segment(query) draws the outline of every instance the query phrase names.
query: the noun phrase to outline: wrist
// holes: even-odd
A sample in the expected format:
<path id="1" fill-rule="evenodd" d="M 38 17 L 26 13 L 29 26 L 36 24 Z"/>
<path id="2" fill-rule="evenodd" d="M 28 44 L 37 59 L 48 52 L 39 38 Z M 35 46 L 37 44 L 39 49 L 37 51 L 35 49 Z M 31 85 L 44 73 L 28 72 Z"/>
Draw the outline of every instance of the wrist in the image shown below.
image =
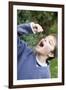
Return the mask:
<path id="1" fill-rule="evenodd" d="M 36 34 L 36 31 L 34 25 L 35 27 L 35 23 L 33 22 L 31 22 L 30 25 L 33 33 Z"/>

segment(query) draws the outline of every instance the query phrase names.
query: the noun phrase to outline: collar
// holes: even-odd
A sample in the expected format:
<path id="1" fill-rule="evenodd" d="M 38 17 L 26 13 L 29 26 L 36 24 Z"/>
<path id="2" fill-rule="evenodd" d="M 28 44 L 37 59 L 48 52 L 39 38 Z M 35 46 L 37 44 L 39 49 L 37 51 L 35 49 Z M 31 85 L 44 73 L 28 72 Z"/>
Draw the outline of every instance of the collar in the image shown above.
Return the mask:
<path id="1" fill-rule="evenodd" d="M 36 55 L 36 60 L 39 66 L 43 67 L 47 67 L 47 63 L 46 62 L 42 63 L 40 62 L 37 56 Z"/>

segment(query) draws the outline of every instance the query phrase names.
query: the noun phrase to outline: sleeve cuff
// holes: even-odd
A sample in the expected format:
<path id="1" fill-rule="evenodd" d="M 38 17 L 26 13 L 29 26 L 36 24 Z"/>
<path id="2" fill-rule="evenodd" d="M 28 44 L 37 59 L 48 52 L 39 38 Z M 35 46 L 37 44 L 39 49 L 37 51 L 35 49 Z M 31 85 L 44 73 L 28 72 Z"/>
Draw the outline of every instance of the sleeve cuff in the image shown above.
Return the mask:
<path id="1" fill-rule="evenodd" d="M 31 22 L 30 25 L 33 33 L 36 34 L 36 33 L 33 27 L 35 23 L 33 22 Z"/>

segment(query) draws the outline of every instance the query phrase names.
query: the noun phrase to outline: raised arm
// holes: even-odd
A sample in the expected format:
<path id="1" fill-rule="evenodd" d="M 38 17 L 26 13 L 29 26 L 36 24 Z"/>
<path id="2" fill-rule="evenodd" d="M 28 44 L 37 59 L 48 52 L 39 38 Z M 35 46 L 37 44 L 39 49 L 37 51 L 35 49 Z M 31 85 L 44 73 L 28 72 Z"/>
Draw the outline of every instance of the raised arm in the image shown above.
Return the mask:
<path id="1" fill-rule="evenodd" d="M 17 26 L 17 31 L 18 35 L 26 34 L 33 33 L 35 34 L 37 32 L 42 32 L 43 31 L 42 27 L 38 24 L 33 23 L 35 22 L 30 22 L 32 23 L 21 24 Z"/>
<path id="2" fill-rule="evenodd" d="M 25 50 L 26 52 L 28 48 L 26 42 L 25 42 L 22 40 L 20 40 L 20 36 L 24 34 L 32 33 L 32 28 L 31 23 L 26 24 L 28 23 L 24 24 L 21 24 L 17 26 L 17 49 L 18 53 L 17 51 L 18 59 L 19 62 L 19 58 L 22 56 L 20 56 L 22 52 L 23 54 Z"/>
<path id="3" fill-rule="evenodd" d="M 17 39 L 18 37 L 17 42 L 17 48 L 18 54 L 17 52 L 18 56 L 18 57 L 22 54 L 20 53 L 24 53 L 22 52 L 27 51 L 28 48 L 26 43 L 24 41 L 20 40 L 19 36 L 24 34 L 28 34 L 33 32 L 35 34 L 37 32 L 42 32 L 43 31 L 42 27 L 38 24 L 36 24 L 33 22 L 30 23 L 26 24 L 28 23 L 24 24 L 21 24 L 17 26 L 17 37 L 18 35 Z"/>

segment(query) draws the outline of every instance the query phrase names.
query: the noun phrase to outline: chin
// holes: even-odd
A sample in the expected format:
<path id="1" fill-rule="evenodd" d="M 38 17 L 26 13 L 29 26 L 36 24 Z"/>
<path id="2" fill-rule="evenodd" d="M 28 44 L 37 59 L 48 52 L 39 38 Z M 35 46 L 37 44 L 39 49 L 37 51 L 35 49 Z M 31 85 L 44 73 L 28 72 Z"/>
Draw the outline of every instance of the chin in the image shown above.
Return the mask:
<path id="1" fill-rule="evenodd" d="M 41 52 L 40 48 L 36 47 L 35 46 L 36 53 L 42 54 L 41 53 Z"/>

